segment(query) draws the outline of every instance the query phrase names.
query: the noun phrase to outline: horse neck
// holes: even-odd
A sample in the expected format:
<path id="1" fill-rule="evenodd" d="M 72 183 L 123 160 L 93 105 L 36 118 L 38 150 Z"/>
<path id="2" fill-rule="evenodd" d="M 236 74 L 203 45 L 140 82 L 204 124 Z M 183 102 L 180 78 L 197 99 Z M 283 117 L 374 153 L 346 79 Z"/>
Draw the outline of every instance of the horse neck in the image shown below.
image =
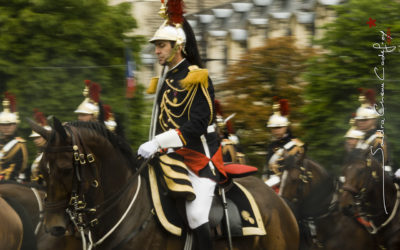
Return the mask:
<path id="1" fill-rule="evenodd" d="M 377 186 L 373 190 L 370 200 L 371 202 L 376 204 L 376 213 L 382 216 L 378 216 L 377 220 L 385 221 L 391 214 L 395 206 L 397 198 L 397 190 L 395 185 L 385 174 L 385 178 L 379 175 L 380 181 L 377 182 Z"/>
<path id="2" fill-rule="evenodd" d="M 109 249 L 114 248 L 120 244 L 124 244 L 131 240 L 130 238 L 134 239 L 135 235 L 131 235 L 135 230 L 138 233 L 146 228 L 142 226 L 154 217 L 151 215 L 152 206 L 151 199 L 149 195 L 148 185 L 146 182 L 145 178 L 140 175 L 134 179 L 132 184 L 126 194 L 121 199 L 114 209 L 113 208 L 98 225 L 95 230 L 96 239 L 98 240 L 106 234 L 122 219 L 122 222 L 118 225 L 114 231 L 101 247 L 101 249 Z M 123 216 L 127 213 L 125 217 Z"/>
<path id="3" fill-rule="evenodd" d="M 304 162 L 305 169 L 313 174 L 312 181 L 308 183 L 309 191 L 304 197 L 299 204 L 299 210 L 308 215 L 309 216 L 315 215 L 317 216 L 323 213 L 328 212 L 328 208 L 330 207 L 331 203 L 335 190 L 334 184 L 333 180 L 323 168 L 307 158 Z"/>

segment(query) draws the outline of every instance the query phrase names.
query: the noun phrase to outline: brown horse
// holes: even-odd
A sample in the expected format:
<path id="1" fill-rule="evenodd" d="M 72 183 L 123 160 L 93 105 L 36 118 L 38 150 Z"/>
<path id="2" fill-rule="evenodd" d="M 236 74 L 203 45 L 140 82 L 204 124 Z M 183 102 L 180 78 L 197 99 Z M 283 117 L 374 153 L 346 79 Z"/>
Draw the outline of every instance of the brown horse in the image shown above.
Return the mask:
<path id="1" fill-rule="evenodd" d="M 399 186 L 393 182 L 392 178 L 384 171 L 382 164 L 373 159 L 370 155 L 365 155 L 370 152 L 355 150 L 350 158 L 350 161 L 345 168 L 345 181 L 343 185 L 343 192 L 340 198 L 340 207 L 345 213 L 359 222 L 370 234 L 369 238 L 373 239 L 376 243 L 375 248 L 388 249 L 400 249 L 400 216 L 399 212 L 400 194 Z"/>
<path id="2" fill-rule="evenodd" d="M 9 204 L 0 195 L 0 222 L 1 220 L 0 227 L 0 250 L 16 249 L 20 249 L 22 244 L 23 234 L 23 227 L 22 222 L 19 216 Z"/>
<path id="3" fill-rule="evenodd" d="M 82 122 L 74 122 L 61 125 L 58 120 L 54 118 L 54 128 L 52 134 L 38 126 L 31 124 L 32 128 L 49 141 L 42 160 L 47 164 L 42 164 L 41 170 L 47 184 L 47 199 L 45 205 L 45 225 L 54 235 L 62 235 L 72 220 L 75 229 L 82 235 L 83 249 L 184 249 L 184 239 L 168 233 L 160 225 L 155 215 L 146 179 L 138 172 L 136 159 L 133 155 L 130 146 L 123 140 L 110 132 L 102 125 L 98 123 Z M 269 188 L 260 179 L 253 177 L 247 177 L 237 181 L 252 193 L 260 210 L 267 234 L 263 236 L 246 237 L 233 239 L 233 246 L 237 249 L 260 249 L 281 250 L 298 249 L 298 228 L 295 219 L 288 206 Z M 227 249 L 227 244 L 225 238 L 214 242 L 216 249 Z"/>
<path id="4" fill-rule="evenodd" d="M 304 155 L 290 156 L 286 153 L 284 156 L 285 162 L 280 189 L 280 194 L 288 203 L 292 209 L 298 221 L 300 230 L 300 249 L 361 249 L 368 249 L 360 241 L 360 235 L 365 235 L 364 230 L 359 225 L 342 214 L 338 209 L 337 189 L 338 183 L 334 177 L 330 174 L 321 166 Z M 335 226 L 338 221 L 346 222 L 346 228 L 336 228 Z M 341 244 L 341 248 L 330 246 L 337 242 Z M 348 229 L 352 238 L 348 239 L 349 234 L 344 230 Z"/>
<path id="5" fill-rule="evenodd" d="M 0 195 L 5 198 L 12 200 L 20 205 L 20 209 L 25 211 L 31 221 L 36 237 L 37 247 L 40 250 L 65 249 L 77 250 L 81 248 L 81 244 L 80 240 L 72 236 L 56 237 L 46 232 L 42 224 L 43 222 L 43 208 L 45 193 L 40 186 L 35 185 L 23 184 L 11 181 L 2 181 L 0 184 Z"/>

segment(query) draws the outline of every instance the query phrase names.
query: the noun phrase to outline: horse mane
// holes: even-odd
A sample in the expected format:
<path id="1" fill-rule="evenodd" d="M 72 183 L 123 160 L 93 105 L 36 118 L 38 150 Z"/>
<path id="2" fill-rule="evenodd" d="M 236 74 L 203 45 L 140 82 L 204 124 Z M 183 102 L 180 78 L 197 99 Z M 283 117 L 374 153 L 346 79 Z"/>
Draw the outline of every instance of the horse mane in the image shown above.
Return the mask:
<path id="1" fill-rule="evenodd" d="M 100 136 L 104 138 L 110 142 L 114 147 L 120 151 L 128 162 L 130 167 L 134 170 L 137 166 L 136 155 L 134 154 L 130 145 L 124 138 L 112 132 L 108 129 L 106 127 L 103 123 L 97 122 L 70 121 L 65 125 L 70 126 L 77 128 L 82 128 L 85 130 L 81 130 L 81 136 L 88 136 L 92 135 L 96 136 Z"/>

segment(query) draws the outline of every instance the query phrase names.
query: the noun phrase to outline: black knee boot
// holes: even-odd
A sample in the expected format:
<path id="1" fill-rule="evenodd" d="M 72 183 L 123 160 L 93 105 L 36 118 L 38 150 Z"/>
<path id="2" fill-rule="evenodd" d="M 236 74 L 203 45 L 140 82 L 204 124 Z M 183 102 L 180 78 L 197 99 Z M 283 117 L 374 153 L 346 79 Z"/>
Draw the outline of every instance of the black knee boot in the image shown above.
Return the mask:
<path id="1" fill-rule="evenodd" d="M 210 227 L 208 222 L 194 229 L 193 230 L 194 237 L 195 243 L 195 249 L 198 250 L 213 250 L 213 244 L 210 233 Z"/>

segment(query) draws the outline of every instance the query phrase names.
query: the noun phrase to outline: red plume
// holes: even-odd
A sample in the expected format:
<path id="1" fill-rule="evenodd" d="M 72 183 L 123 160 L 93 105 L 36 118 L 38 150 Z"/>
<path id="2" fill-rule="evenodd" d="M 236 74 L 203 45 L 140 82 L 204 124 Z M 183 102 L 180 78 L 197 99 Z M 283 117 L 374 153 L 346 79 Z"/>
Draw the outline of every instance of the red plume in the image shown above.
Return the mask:
<path id="1" fill-rule="evenodd" d="M 12 94 L 8 92 L 5 92 L 5 98 L 9 100 L 10 106 L 10 110 L 12 113 L 16 112 L 16 97 Z"/>
<path id="2" fill-rule="evenodd" d="M 111 112 L 111 108 L 110 106 L 105 104 L 104 106 L 103 104 L 104 114 L 104 120 L 107 121 L 108 121 L 111 116 L 112 110 Z"/>
<path id="3" fill-rule="evenodd" d="M 354 111 L 351 116 L 353 118 L 357 117 L 356 116 L 356 113 Z"/>
<path id="4" fill-rule="evenodd" d="M 279 97 L 277 96 L 273 96 L 272 100 L 273 98 L 273 102 L 278 102 L 279 101 Z"/>
<path id="5" fill-rule="evenodd" d="M 99 102 L 100 98 L 100 94 L 101 88 L 99 84 L 94 82 L 90 85 L 89 93 L 90 99 L 97 103 Z"/>
<path id="6" fill-rule="evenodd" d="M 371 104 L 369 105 L 374 105 L 375 103 L 375 91 L 371 89 L 367 89 L 364 94 L 366 98 L 366 100 Z"/>
<path id="7" fill-rule="evenodd" d="M 89 87 L 91 82 L 90 80 L 85 80 L 84 82 L 87 87 Z"/>
<path id="8" fill-rule="evenodd" d="M 359 93 L 362 94 L 364 91 L 364 89 L 360 87 L 361 88 L 358 88 Z"/>
<path id="9" fill-rule="evenodd" d="M 287 99 L 282 99 L 280 100 L 279 101 L 280 107 L 280 111 L 282 116 L 286 116 L 289 115 L 289 103 Z"/>
<path id="10" fill-rule="evenodd" d="M 222 112 L 222 108 L 220 103 L 216 98 L 214 101 L 215 111 L 217 115 L 221 115 L 222 117 L 223 113 Z"/>
<path id="11" fill-rule="evenodd" d="M 45 126 L 47 125 L 47 121 L 43 113 L 38 111 L 39 110 L 35 108 L 34 111 L 34 119 L 35 119 L 37 123 L 42 124 L 40 125 Z"/>
<path id="12" fill-rule="evenodd" d="M 169 20 L 169 24 L 182 24 L 184 19 L 183 20 L 183 16 L 184 10 L 183 12 L 184 4 L 182 0 L 168 0 L 166 5 L 168 18 Z"/>

